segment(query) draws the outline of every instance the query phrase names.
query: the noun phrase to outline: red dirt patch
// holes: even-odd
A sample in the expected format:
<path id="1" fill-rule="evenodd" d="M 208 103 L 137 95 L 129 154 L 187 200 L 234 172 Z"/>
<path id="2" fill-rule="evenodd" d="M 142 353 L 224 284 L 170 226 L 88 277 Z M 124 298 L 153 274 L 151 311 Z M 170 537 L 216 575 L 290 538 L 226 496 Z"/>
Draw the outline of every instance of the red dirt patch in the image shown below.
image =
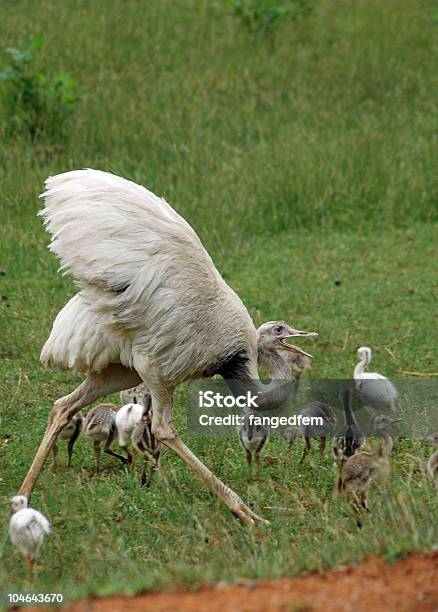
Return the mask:
<path id="1" fill-rule="evenodd" d="M 411 611 L 438 612 L 438 553 L 429 554 L 417 553 L 393 565 L 374 558 L 354 567 L 296 578 L 253 582 L 248 581 L 236 586 L 217 586 L 193 591 L 149 593 L 130 598 L 121 596 L 107 599 L 94 599 L 76 603 L 66 608 L 70 612 L 124 612 L 150 610 L 154 612 L 185 612 L 202 611 L 215 612 L 234 611 L 239 612 L 282 611 L 337 612 L 344 611 L 365 612 Z"/>

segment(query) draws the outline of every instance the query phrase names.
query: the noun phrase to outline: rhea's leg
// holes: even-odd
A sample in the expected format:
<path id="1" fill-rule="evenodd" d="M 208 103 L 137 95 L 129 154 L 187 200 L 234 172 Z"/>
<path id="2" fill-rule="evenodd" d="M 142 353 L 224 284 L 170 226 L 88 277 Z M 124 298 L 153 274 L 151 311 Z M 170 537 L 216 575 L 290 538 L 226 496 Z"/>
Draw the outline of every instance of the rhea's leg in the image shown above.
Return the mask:
<path id="1" fill-rule="evenodd" d="M 74 445 L 80 434 L 80 429 L 78 426 L 72 436 L 68 441 L 68 446 L 67 444 L 68 450 L 68 468 L 70 468 L 71 467 L 72 457 Z"/>
<path id="2" fill-rule="evenodd" d="M 361 497 L 361 503 L 362 509 L 369 513 L 370 511 L 368 503 L 368 491 L 364 491 L 366 492 L 362 492 Z"/>
<path id="3" fill-rule="evenodd" d="M 239 496 L 213 474 L 180 439 L 174 427 L 172 419 L 172 401 L 171 397 L 157 399 L 153 393 L 153 405 L 152 432 L 158 440 L 170 448 L 189 465 L 194 472 L 202 479 L 209 489 L 216 494 L 225 505 L 241 520 L 247 524 L 253 524 L 256 522 L 267 522 L 256 514 L 243 502 Z"/>
<path id="4" fill-rule="evenodd" d="M 116 429 L 115 424 L 114 424 L 109 435 L 105 445 L 104 452 L 119 459 L 122 463 L 126 464 L 130 464 L 132 462 L 131 461 L 118 453 L 117 453 L 111 449 L 111 446 L 114 440 Z"/>
<path id="5" fill-rule="evenodd" d="M 323 459 L 326 445 L 326 438 L 323 436 L 321 436 L 320 439 L 319 450 L 320 454 L 320 458 Z"/>
<path id="6" fill-rule="evenodd" d="M 252 478 L 251 477 L 252 458 L 251 450 L 250 452 L 247 448 L 244 449 L 246 454 L 247 467 L 248 479 Z"/>
<path id="7" fill-rule="evenodd" d="M 124 453 L 125 453 L 129 463 L 131 464 L 132 462 L 132 455 L 129 450 L 128 447 L 130 440 L 130 438 L 125 431 L 119 431 L 118 434 L 118 442 L 119 446 Z"/>
<path id="8" fill-rule="evenodd" d="M 117 453 L 110 448 L 105 447 L 104 452 L 118 459 L 123 463 L 127 465 L 128 465 L 132 462 L 129 459 Z"/>
<path id="9" fill-rule="evenodd" d="M 27 576 L 29 582 L 32 582 L 33 578 L 33 573 L 34 559 L 30 556 L 26 556 Z"/>
<path id="10" fill-rule="evenodd" d="M 133 464 L 133 460 L 134 450 L 133 453 L 130 452 L 127 446 L 121 446 L 121 448 L 125 453 L 129 464 Z"/>
<path id="11" fill-rule="evenodd" d="M 156 470 L 157 466 L 156 464 L 151 464 L 150 471 L 149 479 L 147 481 L 145 485 L 146 488 L 150 487 L 154 474 Z"/>
<path id="12" fill-rule="evenodd" d="M 94 451 L 96 468 L 95 472 L 97 475 L 100 474 L 100 442 L 96 441 L 94 441 Z"/>
<path id="13" fill-rule="evenodd" d="M 73 450 L 74 445 L 74 441 L 71 440 L 71 438 L 68 442 L 67 448 L 68 450 L 68 460 L 67 467 L 69 468 L 71 467 Z"/>
<path id="14" fill-rule="evenodd" d="M 134 447 L 132 451 L 132 453 L 131 472 L 134 474 L 135 470 L 135 466 L 137 454 L 137 452 Z"/>
<path id="15" fill-rule="evenodd" d="M 256 470 L 256 479 L 259 480 L 260 470 L 260 449 L 258 449 L 255 454 Z"/>
<path id="16" fill-rule="evenodd" d="M 52 462 L 51 466 L 54 472 L 55 470 L 56 472 L 56 459 L 58 448 L 56 444 L 57 443 L 55 443 L 52 448 L 51 453 L 52 451 Z"/>
<path id="17" fill-rule="evenodd" d="M 398 422 L 394 423 L 397 434 L 398 441 L 402 441 L 404 439 L 402 433 L 400 425 L 400 422 Z M 392 404 L 389 413 L 390 418 L 395 419 L 397 418 L 397 408 L 395 404 Z"/>
<path id="18" fill-rule="evenodd" d="M 302 464 L 311 447 L 310 442 L 310 438 L 306 436 L 305 438 L 304 436 L 305 443 L 302 456 L 299 462 L 299 464 Z"/>
<path id="19" fill-rule="evenodd" d="M 83 383 L 70 394 L 56 401 L 50 414 L 48 426 L 32 464 L 20 489 L 20 494 L 30 497 L 34 487 L 48 455 L 55 442 L 59 433 L 63 428 L 80 409 L 107 394 L 126 389 L 138 385 L 141 379 L 135 370 L 131 370 L 120 364 L 110 364 L 105 370 L 98 374 L 89 374 Z"/>
<path id="20" fill-rule="evenodd" d="M 141 485 L 145 486 L 146 484 L 146 474 L 148 462 L 148 457 L 145 453 L 144 457 L 143 466 L 140 482 L 141 482 Z"/>

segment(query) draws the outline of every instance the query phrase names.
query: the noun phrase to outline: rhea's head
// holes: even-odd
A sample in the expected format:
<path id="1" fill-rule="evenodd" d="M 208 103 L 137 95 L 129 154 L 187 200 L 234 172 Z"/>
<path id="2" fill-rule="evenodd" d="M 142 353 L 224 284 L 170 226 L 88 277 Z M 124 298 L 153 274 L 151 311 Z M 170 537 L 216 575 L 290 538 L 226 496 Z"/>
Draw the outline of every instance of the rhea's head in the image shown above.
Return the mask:
<path id="1" fill-rule="evenodd" d="M 438 447 L 438 432 L 435 433 L 430 435 L 424 438 L 423 441 L 434 445 Z"/>
<path id="2" fill-rule="evenodd" d="M 357 351 L 357 355 L 360 361 L 364 362 L 365 365 L 369 365 L 371 361 L 372 353 L 370 348 L 368 347 L 360 347 Z"/>
<path id="3" fill-rule="evenodd" d="M 289 325 L 285 321 L 279 321 L 273 321 L 262 324 L 257 331 L 257 338 L 259 354 L 268 353 L 274 351 L 291 352 L 309 357 L 313 356 L 292 344 L 286 342 L 286 339 L 294 337 L 311 337 L 319 335 L 314 332 L 299 331 Z"/>
<path id="4" fill-rule="evenodd" d="M 13 513 L 17 512 L 18 511 L 27 508 L 28 502 L 27 496 L 19 495 L 11 498 L 11 508 Z"/>
<path id="5" fill-rule="evenodd" d="M 374 422 L 374 429 L 376 433 L 381 432 L 387 431 L 393 424 L 401 421 L 401 418 L 395 418 L 397 419 L 392 418 L 387 415 L 382 414 L 375 417 Z"/>

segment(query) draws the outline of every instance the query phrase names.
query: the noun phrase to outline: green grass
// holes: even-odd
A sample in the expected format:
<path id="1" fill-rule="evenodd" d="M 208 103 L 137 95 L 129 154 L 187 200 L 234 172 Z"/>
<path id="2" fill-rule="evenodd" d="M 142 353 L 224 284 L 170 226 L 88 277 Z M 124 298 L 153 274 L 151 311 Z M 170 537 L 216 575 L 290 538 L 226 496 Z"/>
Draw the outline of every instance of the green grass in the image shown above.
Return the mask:
<path id="1" fill-rule="evenodd" d="M 19 45 L 21 34 L 45 33 L 43 59 L 49 70 L 65 69 L 79 80 L 81 97 L 67 143 L 60 150 L 43 141 L 32 144 L 23 136 L 7 140 L 0 120 L 0 213 L 0 382 L 0 592 L 27 591 L 21 559 L 7 540 L 7 498 L 19 488 L 43 432 L 51 402 L 73 388 L 80 377 L 43 370 L 37 357 L 56 313 L 74 292 L 73 281 L 56 274 L 58 263 L 46 250 L 47 238 L 36 215 L 44 177 L 67 169 L 88 166 L 109 170 L 141 182 L 168 199 L 193 224 L 226 280 L 238 291 L 256 321 L 284 318 L 299 327 L 320 332 L 316 343 L 305 343 L 315 355 L 312 378 L 351 376 L 357 346 L 367 344 L 374 348 L 376 369 L 397 378 L 399 369 L 436 373 L 436 233 L 437 189 L 433 174 L 436 151 L 435 61 L 433 57 L 433 32 L 437 17 L 433 1 L 315 0 L 310 18 L 284 23 L 266 36 L 245 30 L 223 2 L 68 1 L 61 4 L 47 1 L 2 4 L 0 39 L 7 45 Z M 356 562 L 373 551 L 391 560 L 414 549 L 428 549 L 437 543 L 435 493 L 423 470 L 430 449 L 411 439 L 397 446 L 393 461 L 393 474 L 385 497 L 377 492 L 372 497 L 373 513 L 359 531 L 346 503 L 333 495 L 333 467 L 328 454 L 320 469 L 315 453 L 310 464 L 298 466 L 299 442 L 291 454 L 275 439 L 266 452 L 279 461 L 264 468 L 261 482 L 247 484 L 243 455 L 236 440 L 202 440 L 185 434 L 184 385 L 178 392 L 175 410 L 179 427 L 195 452 L 272 524 L 250 531 L 239 525 L 170 452 L 165 453 L 156 483 L 146 494 L 116 461 L 105 459 L 102 477 L 89 479 L 93 456 L 87 440 L 78 441 L 73 470 L 66 472 L 64 452 L 60 451 L 58 474 L 44 470 L 32 501 L 47 514 L 55 529 L 42 551 L 34 592 L 64 592 L 69 599 L 92 593 L 128 592 L 239 578 L 292 575 L 302 570 Z M 13 438 L 2 446 L 5 434 Z"/>

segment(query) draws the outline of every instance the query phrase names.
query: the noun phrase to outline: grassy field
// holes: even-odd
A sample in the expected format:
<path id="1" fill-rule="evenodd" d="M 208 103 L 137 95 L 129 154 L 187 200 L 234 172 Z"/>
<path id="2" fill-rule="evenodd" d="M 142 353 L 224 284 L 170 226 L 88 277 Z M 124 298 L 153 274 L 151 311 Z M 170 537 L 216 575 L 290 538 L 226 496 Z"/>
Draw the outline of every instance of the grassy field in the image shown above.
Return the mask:
<path id="1" fill-rule="evenodd" d="M 436 155 L 436 62 L 433 37 L 438 17 L 433 0 L 314 0 L 310 15 L 297 21 L 281 20 L 272 31 L 250 30 L 234 15 L 227 2 L 104 0 L 2 3 L 0 44 L 19 46 L 21 34 L 44 33 L 45 45 L 38 61 L 50 71 L 63 68 L 79 80 L 79 100 L 65 139 L 57 144 L 43 137 L 33 142 L 24 133 L 11 138 L 0 116 L 0 213 L 0 594 L 27 591 L 21 559 L 7 540 L 8 498 L 18 490 L 42 435 L 52 401 L 72 389 L 80 377 L 43 370 L 37 358 L 55 315 L 74 292 L 74 282 L 57 274 L 58 262 L 46 250 L 48 239 L 36 214 L 45 176 L 73 168 L 94 166 L 134 179 L 167 198 L 194 226 L 226 280 L 237 290 L 256 321 L 283 318 L 300 328 L 320 332 L 311 352 L 315 355 L 312 378 L 351 376 L 357 346 L 367 344 L 374 348 L 376 369 L 396 379 L 400 370 L 436 373 L 436 279 L 437 183 L 433 174 Z M 355 562 L 374 551 L 392 560 L 413 549 L 429 549 L 438 542 L 436 495 L 423 469 L 430 450 L 416 440 L 404 440 L 394 452 L 392 477 L 385 494 L 372 495 L 373 513 L 359 531 L 347 505 L 333 494 L 334 475 L 331 456 L 298 467 L 301 443 L 290 453 L 280 441 L 273 440 L 266 453 L 278 459 L 263 469 L 261 481 L 248 483 L 243 455 L 236 440 L 205 440 L 185 435 L 184 388 L 177 392 L 176 420 L 189 444 L 209 466 L 272 524 L 249 531 L 233 519 L 170 452 L 164 454 L 157 481 L 146 493 L 116 460 L 106 460 L 100 478 L 90 478 L 92 451 L 87 439 L 78 441 L 73 470 L 66 472 L 64 451 L 59 451 L 59 472 L 43 471 L 32 503 L 46 513 L 55 529 L 43 548 L 33 592 L 63 592 L 68 598 L 228 580 L 297 574 L 301 570 Z"/>

